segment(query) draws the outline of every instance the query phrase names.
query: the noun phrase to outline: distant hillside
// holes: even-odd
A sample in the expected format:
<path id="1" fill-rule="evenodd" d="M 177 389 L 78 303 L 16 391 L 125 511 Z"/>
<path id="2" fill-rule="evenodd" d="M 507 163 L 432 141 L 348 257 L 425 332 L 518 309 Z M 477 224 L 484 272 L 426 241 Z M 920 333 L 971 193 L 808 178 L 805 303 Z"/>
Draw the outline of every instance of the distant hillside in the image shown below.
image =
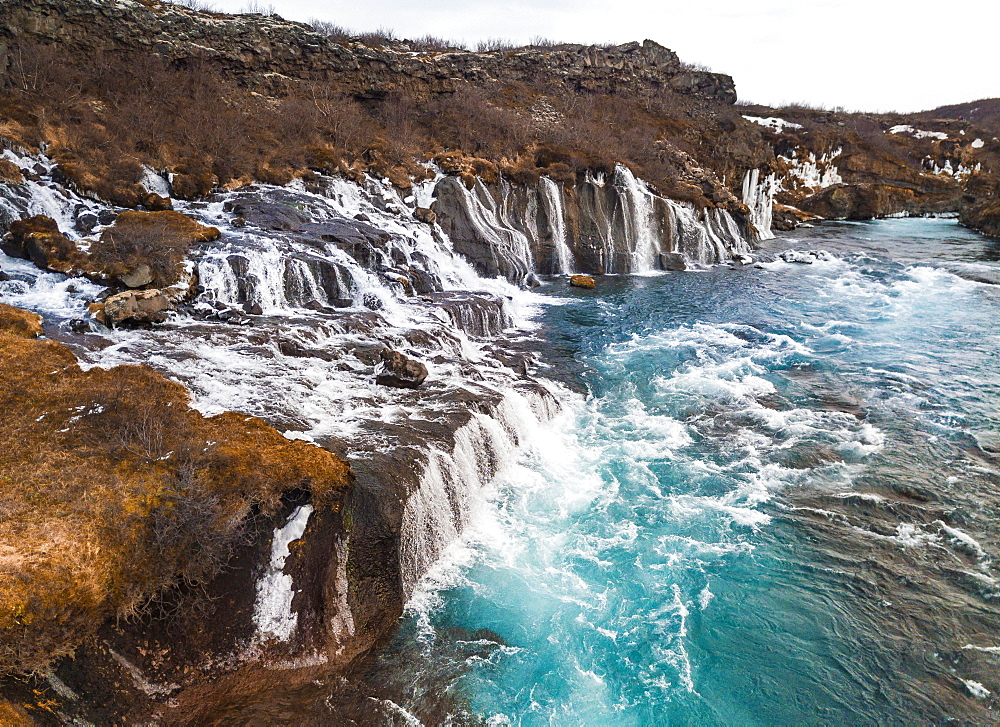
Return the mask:
<path id="1" fill-rule="evenodd" d="M 978 126 L 1000 133 L 1000 98 L 991 98 L 941 107 L 916 114 L 916 118 L 929 120 L 938 119 L 956 119 L 960 117 Z"/>

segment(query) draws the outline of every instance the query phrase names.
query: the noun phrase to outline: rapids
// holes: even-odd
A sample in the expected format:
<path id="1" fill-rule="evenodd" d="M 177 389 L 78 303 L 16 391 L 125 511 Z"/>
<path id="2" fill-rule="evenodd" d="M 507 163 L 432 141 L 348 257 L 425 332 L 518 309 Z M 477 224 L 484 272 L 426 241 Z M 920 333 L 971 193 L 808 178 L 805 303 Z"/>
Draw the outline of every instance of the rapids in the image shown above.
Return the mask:
<path id="1" fill-rule="evenodd" d="M 529 437 L 530 444 L 497 482 L 491 502 L 417 588 L 396 639 L 370 668 L 367 688 L 384 708 L 425 724 L 697 724 L 701 725 L 994 723 L 1000 689 L 1000 534 L 1000 286 L 1000 247 L 949 220 L 889 220 L 870 223 L 828 223 L 769 242 L 760 266 L 604 280 L 595 294 L 552 287 L 540 320 L 550 362 L 575 363 L 590 395 L 574 399 Z M 775 256 L 786 249 L 827 251 L 810 264 L 784 262 Z"/>

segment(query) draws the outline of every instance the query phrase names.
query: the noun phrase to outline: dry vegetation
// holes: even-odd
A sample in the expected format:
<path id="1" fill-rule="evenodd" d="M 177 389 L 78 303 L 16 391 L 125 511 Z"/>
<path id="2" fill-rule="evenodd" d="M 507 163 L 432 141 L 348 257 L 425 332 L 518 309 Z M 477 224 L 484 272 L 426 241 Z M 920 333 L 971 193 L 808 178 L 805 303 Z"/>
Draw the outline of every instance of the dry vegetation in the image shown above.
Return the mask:
<path id="1" fill-rule="evenodd" d="M 221 235 L 216 228 L 202 225 L 176 211 L 143 212 L 127 211 L 119 215 L 112 227 L 105 228 L 99 239 L 90 241 L 88 252 L 81 252 L 73 242 L 61 233 L 56 222 L 50 218 L 39 215 L 12 223 L 9 234 L 5 236 L 0 246 L 7 255 L 31 260 L 38 266 L 52 270 L 86 276 L 100 283 L 108 283 L 134 273 L 143 266 L 148 266 L 149 277 L 140 285 L 160 288 L 176 284 L 183 276 L 183 263 L 193 243 L 216 240 Z"/>
<path id="2" fill-rule="evenodd" d="M 309 489 L 314 502 L 334 507 L 349 478 L 347 466 L 328 452 L 299 441 L 289 441 L 257 419 L 230 413 L 206 419 L 188 407 L 185 389 L 145 367 L 81 370 L 69 349 L 58 343 L 35 340 L 37 315 L 0 307 L 0 441 L 0 671 L 38 669 L 71 650 L 110 616 L 128 617 L 165 589 L 182 584 L 195 589 L 223 569 L 249 518 L 276 512 L 283 492 Z"/>
<path id="3" fill-rule="evenodd" d="M 249 92 L 204 63 L 172 65 L 157 57 L 98 54 L 87 60 L 62 56 L 69 51 L 54 46 L 26 45 L 19 49 L 7 87 L 0 94 L 0 134 L 30 148 L 46 141 L 64 179 L 85 192 L 130 208 L 143 204 L 147 193 L 139 183 L 144 165 L 174 173 L 173 196 L 189 199 L 201 198 L 220 185 L 238 186 L 252 179 L 282 184 L 314 171 L 359 175 L 362 171 L 384 176 L 403 187 L 427 174 L 422 162 L 446 152 L 483 160 L 517 181 L 527 182 L 543 173 L 567 179 L 585 169 L 608 169 L 623 161 L 668 192 L 678 178 L 678 157 L 665 147 L 665 142 L 701 159 L 716 153 L 717 124 L 710 118 L 693 119 L 691 101 L 667 92 L 654 103 L 626 97 L 554 94 L 541 86 L 504 87 L 490 92 L 464 85 L 456 93 L 427 100 L 398 95 L 378 100 L 358 99 L 338 93 L 335 83 L 301 82 L 271 98 Z M 556 120 L 539 120 L 531 106 L 543 98 L 554 108 Z M 709 205 L 712 197 L 687 187 L 671 190 Z M 447 42 L 428 37 L 419 42 L 442 49 Z M 331 26 L 323 30 L 334 37 L 347 31 Z M 389 43 L 391 33 L 375 33 Z M 735 109 L 721 112 L 737 118 Z"/>

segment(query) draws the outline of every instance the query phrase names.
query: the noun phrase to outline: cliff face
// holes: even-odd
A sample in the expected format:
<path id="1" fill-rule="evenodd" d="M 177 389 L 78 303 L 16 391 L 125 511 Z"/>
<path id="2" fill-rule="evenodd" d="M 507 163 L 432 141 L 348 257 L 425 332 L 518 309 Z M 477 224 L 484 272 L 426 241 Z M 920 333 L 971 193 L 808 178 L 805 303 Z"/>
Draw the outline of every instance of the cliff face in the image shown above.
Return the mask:
<path id="1" fill-rule="evenodd" d="M 419 96 L 453 92 L 461 79 L 478 85 L 535 82 L 542 76 L 549 87 L 572 92 L 625 93 L 652 98 L 668 90 L 735 104 L 735 87 L 730 76 L 684 69 L 674 52 L 651 41 L 606 47 L 568 45 L 551 48 L 477 53 L 466 51 L 416 53 L 403 43 L 375 49 L 359 42 L 337 42 L 318 33 L 309 26 L 272 16 L 233 16 L 197 11 L 171 4 L 130 0 L 111 2 L 52 0 L 29 0 L 0 6 L 0 28 L 8 41 L 19 36 L 85 49 L 152 51 L 173 62 L 211 62 L 246 85 L 273 90 L 296 80 L 318 80 L 333 83 L 343 92 L 376 99 L 401 91 Z M 12 61 L 5 45 L 0 45 L 0 71 L 7 71 Z"/>

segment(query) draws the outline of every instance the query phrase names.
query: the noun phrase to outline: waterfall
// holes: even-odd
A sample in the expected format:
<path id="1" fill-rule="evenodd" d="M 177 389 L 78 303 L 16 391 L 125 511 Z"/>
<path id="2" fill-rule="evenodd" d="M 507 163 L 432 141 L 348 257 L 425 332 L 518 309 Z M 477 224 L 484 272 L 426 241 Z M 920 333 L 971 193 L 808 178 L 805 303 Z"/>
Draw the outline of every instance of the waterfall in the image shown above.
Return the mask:
<path id="1" fill-rule="evenodd" d="M 660 251 L 660 242 L 653 205 L 653 195 L 644 182 L 636 178 L 629 168 L 619 164 L 615 169 L 612 184 L 618 191 L 622 206 L 625 238 L 624 242 L 630 253 L 630 265 L 628 270 L 622 272 L 643 273 L 657 269 Z"/>
<path id="2" fill-rule="evenodd" d="M 765 240 L 774 239 L 775 236 L 771 229 L 773 209 L 773 200 L 775 189 L 775 177 L 773 173 L 761 180 L 759 169 L 754 168 L 747 171 L 744 177 L 742 188 L 742 202 L 750 209 L 750 220 L 758 232 L 758 240 Z"/>
<path id="3" fill-rule="evenodd" d="M 546 390 L 524 391 L 508 389 L 488 414 L 474 413 L 468 422 L 455 433 L 453 451 L 431 450 L 419 479 L 419 486 L 406 501 L 400 533 L 400 571 L 404 596 L 409 599 L 418 581 L 439 558 L 447 546 L 454 542 L 475 518 L 478 508 L 485 504 L 489 486 L 504 469 L 515 462 L 517 448 L 530 437 L 541 421 L 552 417 L 557 409 L 556 398 Z"/>
<path id="4" fill-rule="evenodd" d="M 566 238 L 565 215 L 559 186 L 554 180 L 543 176 L 540 180 L 540 189 L 551 234 L 554 251 L 555 270 L 561 274 L 570 274 L 573 269 L 573 257 Z"/>

